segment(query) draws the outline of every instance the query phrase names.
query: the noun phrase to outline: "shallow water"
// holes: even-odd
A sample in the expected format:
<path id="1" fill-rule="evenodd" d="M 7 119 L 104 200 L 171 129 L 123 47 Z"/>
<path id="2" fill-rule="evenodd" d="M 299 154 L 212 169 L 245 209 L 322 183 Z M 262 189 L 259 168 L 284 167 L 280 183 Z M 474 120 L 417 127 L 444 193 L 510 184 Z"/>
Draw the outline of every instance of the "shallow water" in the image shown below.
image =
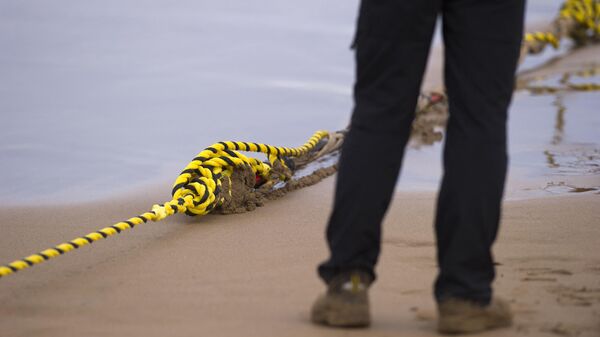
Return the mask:
<path id="1" fill-rule="evenodd" d="M 352 75 L 352 55 L 348 49 L 352 35 L 356 8 L 346 0 L 286 3 L 278 1 L 180 1 L 175 4 L 164 1 L 145 1 L 143 11 L 132 2 L 114 1 L 0 2 L 0 108 L 0 202 L 19 203 L 35 200 L 47 201 L 84 200 L 105 196 L 126 186 L 139 186 L 154 180 L 171 180 L 202 148 L 221 140 L 233 139 L 288 145 L 302 144 L 315 130 L 344 128 L 352 102 L 349 98 Z"/>
<path id="2" fill-rule="evenodd" d="M 145 1 L 143 9 L 132 2 L 63 0 L 50 3 L 45 1 L 0 1 L 0 153 L 0 203 L 11 204 L 87 201 L 105 197 L 154 182 L 174 179 L 179 170 L 204 147 L 221 140 L 246 140 L 289 146 L 300 145 L 317 129 L 337 130 L 345 127 L 349 117 L 354 66 L 349 46 L 352 37 L 358 1 L 345 0 L 286 2 L 270 0 L 248 1 L 230 0 L 214 2 L 192 1 Z M 556 110 L 552 105 L 553 98 L 524 97 L 516 96 L 511 122 L 513 166 L 526 177 L 548 171 L 545 153 L 548 139 L 552 139 Z M 600 141 L 597 136 L 579 129 L 589 130 L 599 121 L 591 107 L 598 105 L 598 94 L 575 94 L 565 97 L 565 144 L 578 144 L 583 141 L 596 150 Z M 435 190 L 440 172 L 438 143 L 433 148 L 409 149 L 400 187 L 421 190 Z M 553 16 L 558 1 L 530 1 L 528 20 L 540 20 Z M 517 123 L 529 123 L 536 118 L 536 128 L 521 130 Z M 569 155 L 561 152 L 555 160 L 569 161 Z"/>
<path id="3" fill-rule="evenodd" d="M 578 186 L 566 186 L 561 183 L 561 177 L 588 176 L 592 185 L 587 187 L 600 188 L 600 126 L 600 116 L 597 112 L 597 108 L 600 104 L 600 95 L 596 92 L 572 92 L 553 95 L 536 95 L 523 91 L 515 94 L 509 114 L 509 144 L 510 162 L 508 188 L 509 197 L 537 196 L 563 192 L 573 192 Z M 439 184 L 441 173 L 441 151 L 442 145 L 438 143 L 431 147 L 422 147 L 408 151 L 399 187 L 402 190 L 435 190 Z"/>

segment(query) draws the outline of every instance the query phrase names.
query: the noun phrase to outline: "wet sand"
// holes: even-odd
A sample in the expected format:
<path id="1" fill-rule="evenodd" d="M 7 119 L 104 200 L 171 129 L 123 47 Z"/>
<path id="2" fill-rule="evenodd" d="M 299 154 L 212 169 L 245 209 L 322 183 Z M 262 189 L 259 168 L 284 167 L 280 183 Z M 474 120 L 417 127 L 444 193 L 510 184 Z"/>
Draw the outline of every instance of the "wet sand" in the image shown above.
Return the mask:
<path id="1" fill-rule="evenodd" d="M 383 252 L 378 270 L 380 278 L 372 289 L 373 325 L 369 330 L 332 330 L 311 325 L 308 320 L 309 307 L 323 286 L 316 276 L 315 267 L 327 254 L 324 238 L 324 225 L 331 206 L 334 178 L 328 178 L 319 184 L 287 195 L 249 213 L 198 217 L 177 216 L 158 223 L 150 223 L 43 264 L 0 280 L 0 336 L 7 336 L 290 336 L 435 336 L 435 311 L 430 289 L 436 272 L 435 251 L 432 226 L 436 195 L 431 192 L 408 192 L 400 185 L 384 226 Z M 564 192 L 557 196 L 527 195 L 525 199 L 517 192 L 542 186 L 551 180 L 580 187 L 600 187 L 598 174 L 559 175 L 509 181 L 501 233 L 494 251 L 498 265 L 497 293 L 510 300 L 517 316 L 515 327 L 484 334 L 490 336 L 600 336 L 600 276 L 598 191 L 579 193 Z M 170 180 L 95 202 L 60 201 L 59 205 L 38 207 L 34 204 L 0 208 L 0 263 L 5 263 L 147 210 L 153 204 L 169 198 Z M 579 65 L 597 57 L 598 46 L 573 53 L 569 58 L 538 71 L 559 73 L 568 66 Z M 430 88 L 439 86 L 440 51 L 436 49 L 424 87 Z"/>
<path id="2" fill-rule="evenodd" d="M 435 250 L 432 227 L 436 194 L 429 192 L 409 192 L 400 184 L 384 226 L 383 251 L 378 269 L 379 279 L 372 289 L 373 326 L 367 330 L 336 330 L 313 326 L 308 319 L 310 304 L 324 288 L 315 273 L 315 267 L 327 254 L 324 238 L 324 225 L 330 210 L 334 178 L 328 178 L 317 185 L 293 192 L 250 213 L 199 217 L 176 216 L 159 223 L 150 223 L 1 280 L 0 324 L 3 336 L 69 336 L 83 333 L 87 336 L 354 336 L 435 336 L 435 307 L 431 294 L 431 286 L 436 273 Z M 496 292 L 510 301 L 516 314 L 515 327 L 484 334 L 490 336 L 600 336 L 600 277 L 598 192 L 546 194 L 527 194 L 525 199 L 518 191 L 553 180 L 581 186 L 600 187 L 598 174 L 559 175 L 509 182 L 500 236 L 495 249 L 498 275 L 495 285 Z M 0 260 L 9 261 L 147 210 L 151 204 L 168 199 L 169 181 L 163 182 L 97 202 L 76 202 L 40 207 L 26 205 L 0 208 L 1 247 Z M 572 54 L 567 63 L 584 62 L 599 46 Z M 545 71 L 562 72 L 560 62 Z"/>
<path id="3" fill-rule="evenodd" d="M 340 336 L 345 335 L 378 336 L 434 336 L 435 309 L 431 294 L 431 286 L 436 270 L 432 225 L 434 205 L 434 194 L 398 193 L 386 219 L 378 283 L 372 288 L 373 326 L 366 331 L 333 330 L 312 326 L 307 319 L 312 299 L 324 288 L 315 275 L 315 266 L 327 253 L 323 238 L 323 225 L 329 211 L 334 178 L 329 178 L 319 184 L 290 194 L 250 213 L 224 216 L 215 215 L 198 218 L 178 216 L 160 223 L 150 223 L 2 280 L 0 319 L 3 336 L 69 336 L 84 332 L 86 336 L 126 335 L 131 336 Z M 506 202 L 502 230 L 494 253 L 499 264 L 496 291 L 511 301 L 517 315 L 515 327 L 485 335 L 494 336 L 597 336 L 600 331 L 600 259 L 597 248 L 600 236 L 597 195 L 575 195 Z M 0 211 L 3 237 L 0 252 L 2 259 L 23 255 L 141 211 L 166 193 L 157 190 L 105 201 L 98 204 L 41 208 L 13 208 Z"/>

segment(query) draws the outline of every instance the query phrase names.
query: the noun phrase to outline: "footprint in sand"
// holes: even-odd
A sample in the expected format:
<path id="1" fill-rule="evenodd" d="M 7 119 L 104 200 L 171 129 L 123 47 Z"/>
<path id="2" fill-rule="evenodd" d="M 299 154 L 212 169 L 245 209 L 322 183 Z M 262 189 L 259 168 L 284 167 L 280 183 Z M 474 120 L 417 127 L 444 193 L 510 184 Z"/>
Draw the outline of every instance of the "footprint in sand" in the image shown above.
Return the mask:
<path id="1" fill-rule="evenodd" d="M 595 265 L 588 267 L 587 270 L 588 271 L 595 274 L 600 274 L 600 266 L 596 265 Z"/>
<path id="2" fill-rule="evenodd" d="M 565 269 L 557 269 L 545 267 L 531 267 L 527 268 L 522 268 L 516 269 L 521 272 L 525 272 L 526 276 L 521 279 L 523 281 L 555 282 L 557 281 L 557 278 L 552 276 L 569 276 L 574 274 L 570 271 Z"/>
<path id="3" fill-rule="evenodd" d="M 578 306 L 587 307 L 591 306 L 595 304 L 600 304 L 600 288 L 578 287 L 561 286 L 563 285 L 548 289 L 550 293 L 557 295 L 557 301 L 560 305 L 571 306 Z"/>
<path id="4" fill-rule="evenodd" d="M 575 325 L 562 323 L 556 323 L 550 324 L 543 326 L 540 330 L 543 332 L 550 333 L 561 336 L 576 336 L 580 335 L 583 329 Z"/>
<path id="5" fill-rule="evenodd" d="M 530 282 L 530 281 L 539 282 L 556 282 L 557 280 L 556 278 L 544 277 L 525 277 L 521 279 L 521 281 Z"/>
<path id="6" fill-rule="evenodd" d="M 416 307 L 411 307 L 409 310 L 415 314 L 415 319 L 419 321 L 432 321 L 436 320 L 437 316 L 435 310 L 431 309 L 423 309 Z"/>

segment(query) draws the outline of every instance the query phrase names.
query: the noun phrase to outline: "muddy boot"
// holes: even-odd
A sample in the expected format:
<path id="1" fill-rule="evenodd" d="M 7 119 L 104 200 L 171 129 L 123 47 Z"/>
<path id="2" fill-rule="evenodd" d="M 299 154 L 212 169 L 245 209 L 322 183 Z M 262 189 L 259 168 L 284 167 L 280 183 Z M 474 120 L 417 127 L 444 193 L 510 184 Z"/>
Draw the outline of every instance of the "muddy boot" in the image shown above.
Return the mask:
<path id="1" fill-rule="evenodd" d="M 313 305 L 311 315 L 311 319 L 314 323 L 324 325 L 336 327 L 364 327 L 370 324 L 369 302 L 368 295 L 368 288 L 371 282 L 371 278 L 368 274 L 357 271 L 338 276 L 328 284 L 327 292 L 319 297 Z"/>
<path id="2" fill-rule="evenodd" d="M 447 334 L 470 333 L 510 326 L 512 323 L 512 315 L 508 303 L 495 297 L 488 306 L 483 306 L 467 300 L 453 298 L 438 303 L 438 311 L 439 315 L 438 324 L 438 332 Z"/>

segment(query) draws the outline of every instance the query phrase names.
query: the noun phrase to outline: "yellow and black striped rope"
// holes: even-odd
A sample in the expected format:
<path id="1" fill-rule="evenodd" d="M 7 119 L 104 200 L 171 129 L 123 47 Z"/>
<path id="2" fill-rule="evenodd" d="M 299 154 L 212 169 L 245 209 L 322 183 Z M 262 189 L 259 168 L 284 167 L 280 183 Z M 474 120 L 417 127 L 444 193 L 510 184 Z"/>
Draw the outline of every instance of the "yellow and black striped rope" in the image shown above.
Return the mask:
<path id="1" fill-rule="evenodd" d="M 559 47 L 561 38 L 568 36 L 578 39 L 585 39 L 598 38 L 600 35 L 600 0 L 566 0 L 563 4 L 557 18 L 554 22 L 554 26 L 548 32 L 540 32 L 526 33 L 524 37 L 524 46 L 526 46 L 529 52 L 535 53 L 543 50 L 546 45 L 552 45 L 555 49 Z"/>
<path id="2" fill-rule="evenodd" d="M 566 85 L 570 90 L 579 91 L 599 91 L 600 89 L 600 83 L 583 83 L 579 84 L 573 83 L 567 83 Z"/>
<path id="3" fill-rule="evenodd" d="M 535 94 L 543 94 L 560 92 L 567 91 L 600 91 L 600 83 L 575 83 L 567 82 L 560 86 L 542 85 L 527 85 L 523 88 Z"/>
<path id="4" fill-rule="evenodd" d="M 6 276 L 104 238 L 114 235 L 148 221 L 158 221 L 177 213 L 185 213 L 189 215 L 205 215 L 222 203 L 221 191 L 222 179 L 229 178 L 235 168 L 244 165 L 249 166 L 253 172 L 267 180 L 271 179 L 270 174 L 272 166 L 277 160 L 285 167 L 284 157 L 299 157 L 314 149 L 321 139 L 328 137 L 328 132 L 318 131 L 303 145 L 297 148 L 276 147 L 264 144 L 226 141 L 214 144 L 198 154 L 179 175 L 174 184 L 171 200 L 163 204 L 153 206 L 151 211 L 66 242 L 0 267 L 0 277 Z M 593 37 L 600 36 L 600 0 L 566 0 L 560 12 L 559 20 L 572 20 L 577 23 L 576 28 Z M 535 43 L 549 44 L 557 48 L 563 35 L 560 30 L 557 32 L 543 32 L 527 33 L 524 38 L 525 45 Z M 263 153 L 267 155 L 269 163 L 246 157 L 238 151 Z M 598 90 L 599 85 L 565 83 L 571 88 L 577 90 Z M 281 180 L 286 177 L 276 177 Z"/>
<path id="5" fill-rule="evenodd" d="M 559 46 L 559 40 L 556 36 L 556 35 L 550 32 L 535 32 L 531 33 L 526 33 L 524 39 L 525 42 L 527 43 L 536 41 L 545 44 L 549 44 L 553 46 L 554 48 L 558 48 Z"/>
<path id="6" fill-rule="evenodd" d="M 542 81 L 547 79 L 549 76 L 542 76 L 529 80 L 522 86 L 519 88 L 528 90 L 533 93 L 538 94 L 554 93 L 561 91 L 600 91 L 600 83 L 595 82 L 579 83 L 573 82 L 570 80 L 576 77 L 583 78 L 590 78 L 600 74 L 600 66 L 594 66 L 587 69 L 570 71 L 564 72 L 559 81 L 559 85 L 545 85 L 531 84 L 533 83 Z"/>
<path id="7" fill-rule="evenodd" d="M 596 91 L 600 90 L 600 83 L 593 82 L 581 83 L 575 83 L 570 80 L 574 77 L 588 78 L 598 76 L 600 69 L 599 65 L 591 68 L 583 70 L 572 72 L 566 72 L 561 79 L 560 82 L 562 84 L 569 90 L 582 91 Z"/>
<path id="8" fill-rule="evenodd" d="M 567 0 L 564 4 L 560 12 L 560 16 L 564 18 L 569 18 L 574 20 L 583 28 L 587 30 L 592 34 L 599 35 L 600 33 L 600 1 L 596 0 Z"/>
<path id="9" fill-rule="evenodd" d="M 185 213 L 189 215 L 198 215 L 207 214 L 224 200 L 220 196 L 222 179 L 229 178 L 235 168 L 244 165 L 250 166 L 254 172 L 267 180 L 271 179 L 269 173 L 274 162 L 278 160 L 285 166 L 284 157 L 298 157 L 309 153 L 321 140 L 329 137 L 329 133 L 325 131 L 318 131 L 303 145 L 296 148 L 276 147 L 265 144 L 227 141 L 214 144 L 198 154 L 188 165 L 175 181 L 172 200 L 160 205 L 154 205 L 150 211 L 72 240 L 12 262 L 6 265 L 0 266 L 0 278 L 56 257 L 73 250 L 119 233 L 148 221 L 158 221 L 177 213 Z M 256 152 L 267 154 L 270 165 L 254 158 L 247 157 L 237 151 Z"/>

